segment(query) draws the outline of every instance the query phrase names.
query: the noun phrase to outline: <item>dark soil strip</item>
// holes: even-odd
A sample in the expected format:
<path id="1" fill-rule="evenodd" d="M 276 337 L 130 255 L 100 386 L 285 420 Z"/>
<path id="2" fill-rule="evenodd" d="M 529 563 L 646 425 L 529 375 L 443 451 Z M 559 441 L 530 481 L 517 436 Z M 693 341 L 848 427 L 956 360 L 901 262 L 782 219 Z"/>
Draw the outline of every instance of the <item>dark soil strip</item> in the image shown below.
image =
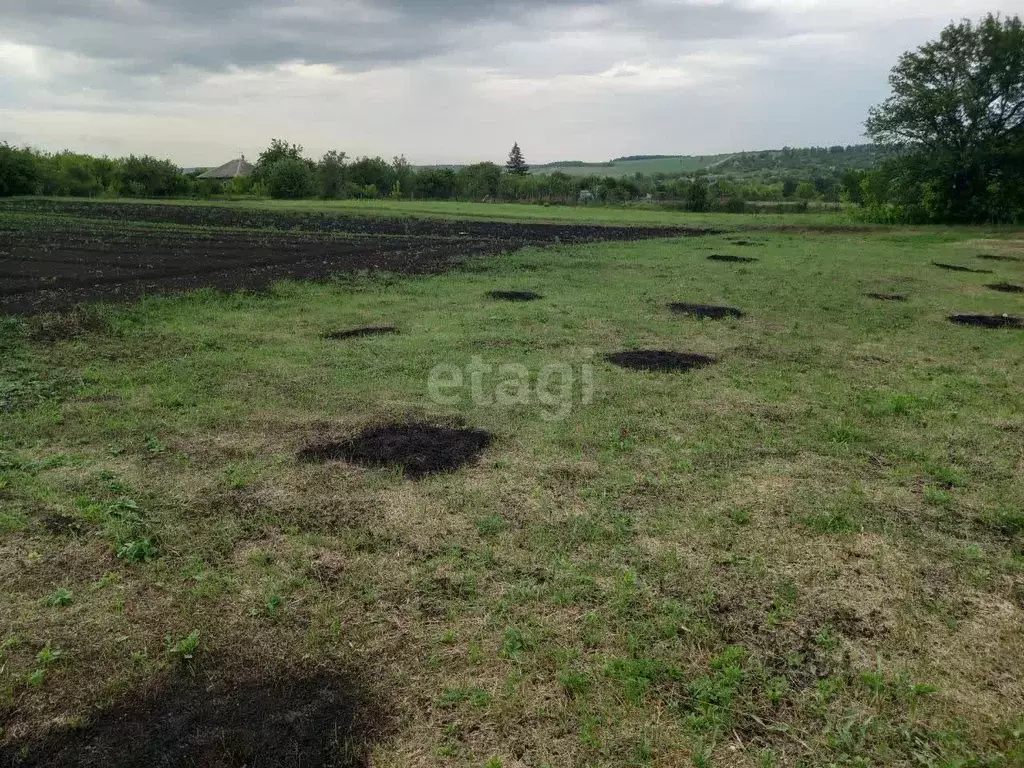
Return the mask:
<path id="1" fill-rule="evenodd" d="M 758 261 L 758 259 L 750 257 L 742 257 L 733 255 L 721 254 L 713 254 L 707 257 L 710 260 L 718 262 L 733 263 L 750 263 Z"/>
<path id="2" fill-rule="evenodd" d="M 56 730 L 36 741 L 0 749 L 0 765 L 58 768 L 140 768 L 144 766 L 279 766 L 291 768 L 363 768 L 368 765 L 369 749 L 387 720 L 382 712 L 369 712 L 370 698 L 347 678 L 325 675 L 305 679 L 289 670 L 267 670 L 262 679 L 240 682 L 212 682 L 204 675 L 179 679 L 146 696 L 129 699 L 111 709 L 89 715 L 87 726 Z"/>
<path id="3" fill-rule="evenodd" d="M 445 427 L 422 423 L 411 423 L 370 427 L 354 438 L 341 442 L 331 442 L 307 446 L 300 451 L 299 460 L 305 462 L 320 462 L 342 460 L 362 466 L 400 468 L 406 477 L 416 479 L 442 472 L 452 471 L 473 461 L 492 442 L 492 436 L 485 430 Z"/>
<path id="4" fill-rule="evenodd" d="M 1008 315 L 953 315 L 948 318 L 951 322 L 962 325 L 989 328 L 999 328 L 1024 329 L 1024 318 L 1016 317 Z"/>
<path id="5" fill-rule="evenodd" d="M 607 355 L 606 359 L 610 362 L 621 367 L 635 370 L 658 371 L 688 371 L 709 366 L 716 362 L 713 358 L 698 354 L 676 352 L 660 350 L 638 350 L 626 351 Z"/>
<path id="6" fill-rule="evenodd" d="M 74 201 L 65 201 L 40 198 L 2 201 L 0 212 L 10 211 L 68 215 L 92 219 L 121 222 L 147 222 L 192 225 L 207 227 L 255 228 L 312 233 L 359 234 L 513 240 L 533 244 L 554 243 L 576 243 L 716 234 L 720 231 L 708 228 L 656 226 L 641 227 L 472 220 L 451 220 L 429 217 L 381 217 L 332 212 L 277 211 L 266 209 L 213 205 L 206 206 Z"/>
<path id="7" fill-rule="evenodd" d="M 739 240 L 731 240 L 730 242 L 734 245 L 742 247 L 748 247 L 757 245 L 753 242 L 748 240 L 737 239 Z"/>
<path id="8" fill-rule="evenodd" d="M 956 265 L 943 263 L 933 262 L 932 265 L 945 270 L 959 272 L 979 274 L 992 274 L 992 270 L 982 270 Z"/>
<path id="9" fill-rule="evenodd" d="M 875 293 L 871 292 L 866 294 L 867 297 L 883 301 L 905 302 L 909 298 L 905 295 L 899 294 Z"/>
<path id="10" fill-rule="evenodd" d="M 723 319 L 727 317 L 737 318 L 741 318 L 745 315 L 742 310 L 732 307 L 696 304 L 684 303 L 670 303 L 670 308 L 673 312 L 702 319 Z"/>
<path id="11" fill-rule="evenodd" d="M 537 293 L 526 291 L 491 291 L 487 293 L 488 297 L 493 299 L 516 302 L 525 302 L 538 300 L 543 297 Z"/>
<path id="12" fill-rule="evenodd" d="M 367 336 L 393 334 L 400 333 L 396 328 L 389 326 L 383 326 L 375 327 L 371 326 L 336 332 L 325 334 L 324 338 L 332 340 L 342 340 Z"/>
<path id="13" fill-rule="evenodd" d="M 506 253 L 530 246 L 714 234 L 711 230 L 662 227 L 610 227 L 591 225 L 401 219 L 204 206 L 69 202 L 40 199 L 0 201 L 0 313 L 25 314 L 65 310 L 88 300 L 132 300 L 140 296 L 207 288 L 263 291 L 279 279 L 326 279 L 338 274 L 382 271 L 406 274 L 436 274 L 458 267 L 474 257 Z M 25 211 L 50 215 L 31 219 L 3 214 Z M 147 223 L 165 223 L 185 226 L 156 228 Z"/>
<path id="14" fill-rule="evenodd" d="M 1018 262 L 1022 260 L 1019 257 L 1007 255 L 989 254 L 980 254 L 976 257 L 982 260 L 1012 262 Z"/>
<path id="15" fill-rule="evenodd" d="M 1004 282 L 985 285 L 988 288 L 999 292 L 1008 293 L 1020 294 L 1024 293 L 1024 286 L 1020 286 L 1005 282 Z"/>

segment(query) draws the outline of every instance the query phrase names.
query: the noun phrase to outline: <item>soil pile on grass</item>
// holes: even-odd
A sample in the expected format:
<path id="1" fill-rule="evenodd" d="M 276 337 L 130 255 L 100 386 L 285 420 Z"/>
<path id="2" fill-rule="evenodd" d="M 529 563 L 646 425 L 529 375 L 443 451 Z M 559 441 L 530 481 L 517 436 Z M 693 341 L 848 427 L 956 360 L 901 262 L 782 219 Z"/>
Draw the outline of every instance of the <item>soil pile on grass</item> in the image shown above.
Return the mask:
<path id="1" fill-rule="evenodd" d="M 324 335 L 326 339 L 335 340 L 342 340 L 367 336 L 393 334 L 400 332 L 395 328 L 391 326 L 371 326 L 341 331 L 332 332 Z"/>
<path id="2" fill-rule="evenodd" d="M 726 254 L 713 254 L 707 257 L 709 260 L 728 263 L 749 263 L 756 262 L 757 258 L 748 257 L 744 257 Z"/>
<path id="3" fill-rule="evenodd" d="M 908 297 L 905 295 L 899 294 L 877 293 L 872 292 L 866 294 L 867 297 L 883 301 L 887 301 L 906 302 Z"/>
<path id="4" fill-rule="evenodd" d="M 286 671 L 254 682 L 210 684 L 204 675 L 178 681 L 144 698 L 127 701 L 92 718 L 86 727 L 57 731 L 38 741 L 0 750 L 0 764 L 13 766 L 86 767 L 197 766 L 223 768 L 254 766 L 361 768 L 368 765 L 368 746 L 381 730 L 382 713 L 368 714 L 365 697 L 346 679 L 324 675 L 307 679 L 295 678 Z"/>
<path id="5" fill-rule="evenodd" d="M 983 260 L 995 261 L 1016 262 L 1021 260 L 1019 257 L 1007 255 L 991 254 L 979 254 L 976 258 Z"/>
<path id="6" fill-rule="evenodd" d="M 951 271 L 980 274 L 991 274 L 993 270 L 981 270 L 963 266 L 936 262 L 932 262 L 933 266 L 946 270 Z"/>
<path id="7" fill-rule="evenodd" d="M 744 317 L 744 312 L 737 308 L 722 306 L 695 304 L 680 302 L 670 304 L 670 309 L 675 313 L 695 317 L 701 319 L 723 319 L 727 317 L 740 318 Z"/>
<path id="8" fill-rule="evenodd" d="M 636 350 L 616 353 L 607 355 L 606 359 L 610 362 L 621 367 L 635 370 L 658 371 L 688 371 L 709 366 L 716 362 L 713 358 L 698 354 L 677 352 L 661 350 Z"/>
<path id="9" fill-rule="evenodd" d="M 452 471 L 473 461 L 492 442 L 492 436 L 484 430 L 436 426 L 424 423 L 394 424 L 368 428 L 359 435 L 347 441 L 325 443 L 307 446 L 299 454 L 300 461 L 315 462 L 342 460 L 365 467 L 399 467 L 406 477 L 416 479 L 441 472 Z"/>
<path id="10" fill-rule="evenodd" d="M 985 285 L 987 288 L 1000 292 L 1017 294 L 1024 293 L 1024 286 L 1020 286 L 1005 282 L 1003 282 Z"/>
<path id="11" fill-rule="evenodd" d="M 949 317 L 950 321 L 956 324 L 988 328 L 1001 328 L 1024 329 L 1024 318 L 1007 315 L 965 315 L 953 315 Z"/>
<path id="12" fill-rule="evenodd" d="M 525 302 L 538 300 L 543 297 L 535 292 L 525 291 L 491 291 L 486 294 L 492 299 L 516 302 Z"/>

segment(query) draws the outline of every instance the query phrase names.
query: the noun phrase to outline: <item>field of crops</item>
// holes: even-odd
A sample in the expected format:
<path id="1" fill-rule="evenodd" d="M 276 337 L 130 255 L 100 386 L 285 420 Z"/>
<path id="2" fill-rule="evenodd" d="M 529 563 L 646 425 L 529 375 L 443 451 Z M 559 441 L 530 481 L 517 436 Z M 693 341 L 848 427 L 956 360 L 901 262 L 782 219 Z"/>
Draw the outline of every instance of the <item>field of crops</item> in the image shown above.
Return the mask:
<path id="1" fill-rule="evenodd" d="M 689 216 L 660 212 L 430 204 L 183 205 L 16 200 L 0 206 L 0 720 L 2 766 L 488 766 L 1018 766 L 1024 763 L 1024 235 L 1012 231 L 864 228 L 831 217 Z"/>

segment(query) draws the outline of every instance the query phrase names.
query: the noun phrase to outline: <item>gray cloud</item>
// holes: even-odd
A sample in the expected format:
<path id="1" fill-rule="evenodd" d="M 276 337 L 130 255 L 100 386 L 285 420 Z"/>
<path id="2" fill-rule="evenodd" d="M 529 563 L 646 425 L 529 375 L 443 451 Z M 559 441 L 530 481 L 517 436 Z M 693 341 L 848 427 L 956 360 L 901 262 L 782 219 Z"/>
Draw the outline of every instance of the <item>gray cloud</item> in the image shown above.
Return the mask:
<path id="1" fill-rule="evenodd" d="M 762 28 L 771 17 L 765 12 L 745 9 L 733 1 L 720 4 L 651 5 L 640 0 L 523 0 L 503 2 L 389 0 L 372 4 L 311 0 L 295 3 L 272 0 L 163 1 L 145 0 L 135 5 L 106 0 L 10 0 L 2 13 L 3 35 L 24 43 L 55 49 L 106 62 L 123 74 L 161 74 L 181 68 L 218 72 L 233 68 L 265 68 L 292 61 L 332 65 L 352 71 L 403 64 L 434 57 L 459 55 L 479 59 L 506 41 L 501 35 L 518 29 L 520 38 L 540 40 L 567 29 L 559 25 L 558 15 L 576 12 L 570 32 L 614 31 L 649 35 L 652 39 L 687 40 L 739 36 Z M 597 21 L 581 22 L 579 12 L 597 11 L 600 15 Z M 515 62 L 505 60 L 501 66 L 513 70 Z"/>
<path id="2" fill-rule="evenodd" d="M 1004 7 L 992 9 L 989 0 L 447 0 L 0 0 L 0 140 L 115 154 L 141 151 L 172 156 L 184 164 L 218 164 L 239 151 L 254 153 L 274 134 L 301 142 L 314 154 L 330 148 L 387 155 L 403 152 L 416 162 L 456 162 L 483 158 L 499 160 L 514 138 L 525 145 L 530 160 L 595 159 L 634 153 L 707 153 L 788 145 L 847 143 L 859 140 L 866 109 L 886 96 L 886 73 L 900 52 L 932 38 L 953 16 L 1024 12 L 1024 0 L 998 0 Z"/>

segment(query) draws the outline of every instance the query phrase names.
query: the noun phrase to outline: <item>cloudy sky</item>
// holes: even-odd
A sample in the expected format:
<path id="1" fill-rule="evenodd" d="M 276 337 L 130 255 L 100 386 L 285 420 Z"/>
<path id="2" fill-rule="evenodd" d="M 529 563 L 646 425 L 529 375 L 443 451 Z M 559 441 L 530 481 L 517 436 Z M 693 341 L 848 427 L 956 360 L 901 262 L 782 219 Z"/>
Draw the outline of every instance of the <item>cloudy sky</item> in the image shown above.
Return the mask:
<path id="1" fill-rule="evenodd" d="M 300 143 L 314 156 L 333 148 L 356 154 L 406 155 L 413 163 L 500 161 L 516 139 L 532 163 L 566 159 L 603 160 L 626 154 L 697 154 L 860 141 L 867 108 L 887 95 L 886 75 L 900 52 L 929 40 L 952 19 L 995 11 L 1024 14 L 1024 0 L 483 0 L 0 0 L 0 140 L 51 150 L 69 148 L 99 154 L 148 153 L 171 158 L 184 165 L 215 165 L 241 153 L 254 157 L 273 135 Z"/>

